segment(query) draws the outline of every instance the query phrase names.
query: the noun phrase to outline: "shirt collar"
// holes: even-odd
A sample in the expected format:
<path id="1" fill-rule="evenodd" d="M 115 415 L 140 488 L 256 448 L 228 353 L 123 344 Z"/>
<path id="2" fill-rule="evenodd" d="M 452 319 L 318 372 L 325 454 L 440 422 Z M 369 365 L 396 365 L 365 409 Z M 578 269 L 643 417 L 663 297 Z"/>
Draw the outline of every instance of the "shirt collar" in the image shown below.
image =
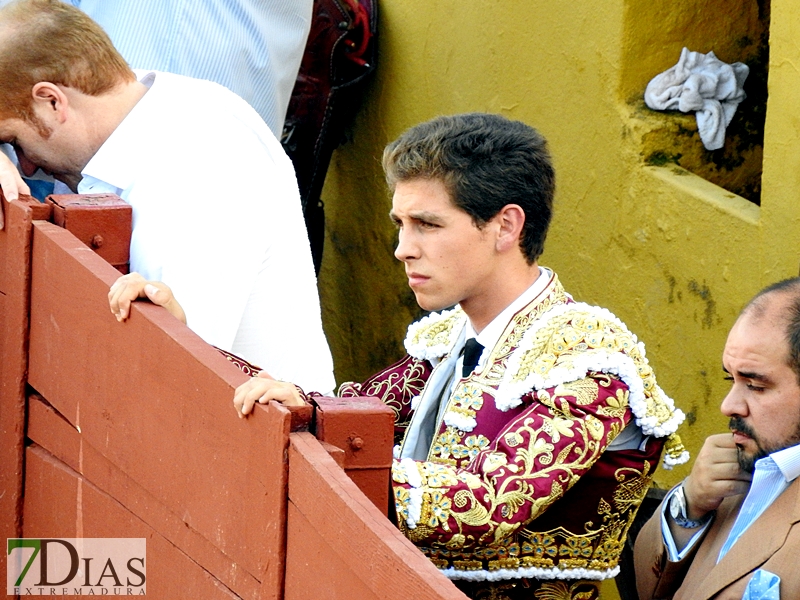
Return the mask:
<path id="1" fill-rule="evenodd" d="M 768 459 L 759 459 L 764 460 L 772 459 L 782 473 L 787 482 L 791 482 L 800 475 L 800 444 L 774 452 L 769 455 Z"/>
<path id="2" fill-rule="evenodd" d="M 477 335 L 469 319 L 467 319 L 465 331 L 465 341 L 474 337 L 484 348 L 493 348 L 496 344 L 513 314 L 531 302 L 539 294 L 543 291 L 552 277 L 552 272 L 543 267 L 539 267 L 540 274 L 532 285 L 528 288 L 500 313 Z M 481 358 L 482 365 L 488 353 L 484 352 Z"/>
<path id="3" fill-rule="evenodd" d="M 151 122 L 153 112 L 158 105 L 158 99 L 154 97 L 159 95 L 162 86 L 156 84 L 156 79 L 162 79 L 161 74 L 152 71 L 134 70 L 138 81 L 148 87 L 148 91 L 134 106 L 86 165 L 82 171 L 84 179 L 81 183 L 79 193 L 86 193 L 100 191 L 110 191 L 98 189 L 103 182 L 121 191 L 131 186 L 136 169 L 131 164 L 137 156 L 145 156 L 147 148 L 146 123 Z M 156 93 L 152 94 L 155 86 Z"/>

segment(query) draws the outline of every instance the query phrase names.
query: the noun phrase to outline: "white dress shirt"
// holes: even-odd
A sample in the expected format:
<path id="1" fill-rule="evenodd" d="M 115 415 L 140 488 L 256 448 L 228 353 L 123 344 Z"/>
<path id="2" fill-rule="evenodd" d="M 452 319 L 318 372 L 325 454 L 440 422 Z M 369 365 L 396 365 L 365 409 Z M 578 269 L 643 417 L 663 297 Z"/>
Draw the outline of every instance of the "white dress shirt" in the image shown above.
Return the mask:
<path id="1" fill-rule="evenodd" d="M 309 390 L 333 390 L 332 358 L 322 328 L 317 287 L 292 164 L 265 123 L 245 101 L 218 84 L 167 73 L 137 72 L 138 79 L 150 88 L 84 168 L 79 193 L 116 192 L 133 207 L 133 232 L 131 244 L 131 270 L 169 285 L 186 312 L 188 326 L 206 341 L 260 366 L 277 378 L 290 380 Z"/>

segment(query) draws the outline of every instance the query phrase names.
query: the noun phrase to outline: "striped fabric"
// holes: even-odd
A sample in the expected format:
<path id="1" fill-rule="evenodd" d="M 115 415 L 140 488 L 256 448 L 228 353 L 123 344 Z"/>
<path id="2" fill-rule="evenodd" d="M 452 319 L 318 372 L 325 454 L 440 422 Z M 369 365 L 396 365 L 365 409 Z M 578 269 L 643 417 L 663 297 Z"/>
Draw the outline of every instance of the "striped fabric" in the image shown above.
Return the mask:
<path id="1" fill-rule="evenodd" d="M 722 558 L 747 529 L 764 511 L 800 474 L 800 445 L 795 445 L 772 454 L 756 462 L 754 477 L 750 488 L 727 540 L 721 549 L 717 562 Z M 675 488 L 663 499 L 661 512 L 662 535 L 670 562 L 680 561 L 691 552 L 695 544 L 701 540 L 710 523 L 706 524 L 697 531 L 681 550 L 678 550 L 670 532 L 667 520 L 667 514 L 670 501 Z"/>
<path id="2" fill-rule="evenodd" d="M 779 451 L 757 461 L 752 483 L 734 524 L 725 543 L 721 549 L 717 561 L 718 563 L 747 529 L 782 492 L 786 490 L 792 481 L 800 475 L 800 444 L 792 447 Z"/>
<path id="3" fill-rule="evenodd" d="M 119 51 L 133 68 L 164 71 L 215 81 L 227 87 L 242 97 L 256 109 L 276 136 L 280 138 L 290 97 L 298 72 L 310 26 L 313 0 L 69 0 L 71 4 L 80 7 L 104 28 Z"/>

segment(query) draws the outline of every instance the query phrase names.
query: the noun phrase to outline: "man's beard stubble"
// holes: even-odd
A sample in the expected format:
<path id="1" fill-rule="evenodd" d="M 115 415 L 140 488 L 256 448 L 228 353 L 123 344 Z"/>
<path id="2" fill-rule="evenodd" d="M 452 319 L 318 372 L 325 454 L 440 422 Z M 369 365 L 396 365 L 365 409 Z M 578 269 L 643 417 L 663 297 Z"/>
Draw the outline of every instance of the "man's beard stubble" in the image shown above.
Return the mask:
<path id="1" fill-rule="evenodd" d="M 770 453 L 764 449 L 752 428 L 743 421 L 742 417 L 734 416 L 729 420 L 729 429 L 733 432 L 740 432 L 750 437 L 756 445 L 757 451 L 752 455 L 745 454 L 743 448 L 737 445 L 737 460 L 742 471 L 753 474 L 756 461 L 766 456 Z"/>
<path id="2" fill-rule="evenodd" d="M 796 445 L 800 440 L 800 423 L 798 423 L 793 436 L 785 441 L 780 445 L 773 448 L 765 448 L 761 443 L 754 430 L 740 417 L 734 415 L 729 422 L 729 429 L 733 432 L 740 432 L 750 437 L 756 445 L 757 451 L 751 455 L 745 454 L 745 451 L 737 445 L 737 460 L 742 471 L 753 474 L 755 467 L 755 463 L 760 459 L 768 456 L 772 453 Z"/>

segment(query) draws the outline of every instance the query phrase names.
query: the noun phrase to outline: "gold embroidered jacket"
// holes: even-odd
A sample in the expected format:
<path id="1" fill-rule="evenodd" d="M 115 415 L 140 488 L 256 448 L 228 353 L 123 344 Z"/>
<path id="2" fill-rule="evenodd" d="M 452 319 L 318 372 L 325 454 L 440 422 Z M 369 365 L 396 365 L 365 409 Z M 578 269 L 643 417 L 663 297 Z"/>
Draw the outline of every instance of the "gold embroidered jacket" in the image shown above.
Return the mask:
<path id="1" fill-rule="evenodd" d="M 674 433 L 684 416 L 657 385 L 641 344 L 616 317 L 606 310 L 573 301 L 553 274 L 543 293 L 513 316 L 484 365 L 467 378 L 459 379 L 438 418 L 427 456 L 410 458 L 408 434 L 397 449 L 392 476 L 398 519 L 402 530 L 449 578 L 479 581 L 495 581 L 518 578 L 553 579 L 601 579 L 615 576 L 626 533 L 645 494 L 666 438 L 672 437 L 665 461 L 673 465 L 688 459 Z M 398 435 L 412 423 L 435 366 L 461 348 L 466 315 L 458 308 L 429 316 L 410 327 L 406 343 L 409 356 L 361 384 L 343 384 L 340 395 L 377 395 L 397 412 Z M 606 451 L 611 443 L 633 421 L 646 438 L 640 448 Z"/>

